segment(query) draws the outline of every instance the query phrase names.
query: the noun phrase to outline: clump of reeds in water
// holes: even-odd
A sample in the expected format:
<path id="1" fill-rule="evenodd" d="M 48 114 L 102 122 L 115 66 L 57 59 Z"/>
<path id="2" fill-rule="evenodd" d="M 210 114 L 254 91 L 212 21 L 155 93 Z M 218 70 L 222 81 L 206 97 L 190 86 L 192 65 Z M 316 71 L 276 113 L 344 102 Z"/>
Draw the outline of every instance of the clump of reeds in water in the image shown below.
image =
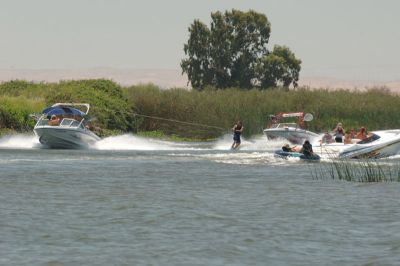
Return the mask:
<path id="1" fill-rule="evenodd" d="M 392 162 L 382 161 L 371 159 L 364 159 L 360 160 L 352 159 L 330 159 L 330 162 L 316 165 L 314 167 L 311 171 L 313 179 L 334 179 L 355 182 L 391 182 L 395 181 L 400 182 L 400 166 L 398 163 L 394 165 Z"/>

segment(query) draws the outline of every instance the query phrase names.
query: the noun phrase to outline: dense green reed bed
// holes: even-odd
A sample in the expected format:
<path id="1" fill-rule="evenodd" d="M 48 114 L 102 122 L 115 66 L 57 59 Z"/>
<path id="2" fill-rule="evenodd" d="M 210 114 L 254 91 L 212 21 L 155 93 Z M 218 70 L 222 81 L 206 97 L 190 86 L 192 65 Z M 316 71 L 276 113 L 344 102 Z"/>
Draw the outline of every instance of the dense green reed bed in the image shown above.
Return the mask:
<path id="1" fill-rule="evenodd" d="M 313 179 L 319 180 L 322 179 L 327 179 L 340 180 L 354 182 L 387 182 L 400 181 L 400 164 L 381 160 L 370 160 L 372 159 L 365 160 L 331 159 L 331 161 L 327 163 L 323 163 L 311 166 L 310 169 Z"/>
<path id="2" fill-rule="evenodd" d="M 390 94 L 386 89 L 375 89 L 365 92 L 341 90 L 337 91 L 321 90 L 311 90 L 303 88 L 292 90 L 273 89 L 264 91 L 254 90 L 245 91 L 236 89 L 196 91 L 191 91 L 179 89 L 167 90 L 160 90 L 149 85 L 140 86 L 133 86 L 126 89 L 129 100 L 134 103 L 138 112 L 185 121 L 190 121 L 208 125 L 219 126 L 229 131 L 235 121 L 239 119 L 243 121 L 245 128 L 244 134 L 248 136 L 260 134 L 269 121 L 268 115 L 283 111 L 300 111 L 309 112 L 314 115 L 314 120 L 306 124 L 309 129 L 317 132 L 332 129 L 339 121 L 343 123 L 346 129 L 353 128 L 357 129 L 362 126 L 366 126 L 368 130 L 373 130 L 395 128 L 400 128 L 400 113 L 396 111 L 400 105 L 400 96 Z M 158 122 L 151 119 L 144 119 L 142 126 L 146 130 L 158 130 L 171 132 L 177 134 L 185 130 L 188 134 L 211 136 L 218 136 L 222 131 L 203 127 L 191 127 Z"/>
<path id="3" fill-rule="evenodd" d="M 314 115 L 314 120 L 306 124 L 308 129 L 318 132 L 332 129 L 340 120 L 346 129 L 364 126 L 369 130 L 400 128 L 400 113 L 397 109 L 400 105 L 400 97 L 382 88 L 376 88 L 363 92 L 357 91 L 299 88 L 295 90 L 276 88 L 265 90 L 242 90 L 234 88 L 222 90 L 208 89 L 201 91 L 182 89 L 160 89 L 157 85 L 149 84 L 123 87 L 110 80 L 94 80 L 63 81 L 56 83 L 36 83 L 24 81 L 11 81 L 0 84 L 0 131 L 7 129 L 19 132 L 31 131 L 34 123 L 29 117 L 30 113 L 39 112 L 45 107 L 57 102 L 89 102 L 92 107 L 90 114 L 94 117 L 93 123 L 100 135 L 104 136 L 118 132 L 160 132 L 164 135 L 183 138 L 207 140 L 218 137 L 230 131 L 235 121 L 242 120 L 245 128 L 244 135 L 248 137 L 260 134 L 269 122 L 269 114 L 285 111 L 300 111 L 309 112 Z"/>

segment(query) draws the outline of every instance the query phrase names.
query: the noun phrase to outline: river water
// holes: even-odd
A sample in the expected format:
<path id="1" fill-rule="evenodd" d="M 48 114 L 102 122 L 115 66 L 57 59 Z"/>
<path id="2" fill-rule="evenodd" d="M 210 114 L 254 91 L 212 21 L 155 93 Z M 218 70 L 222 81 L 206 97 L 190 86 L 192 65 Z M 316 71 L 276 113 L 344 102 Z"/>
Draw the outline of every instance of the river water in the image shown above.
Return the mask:
<path id="1" fill-rule="evenodd" d="M 242 149 L 236 152 L 228 151 L 231 141 L 229 136 L 212 143 L 174 143 L 140 138 L 129 135 L 106 138 L 91 150 L 57 150 L 41 149 L 33 136 L 18 135 L 0 138 L 0 265 L 240 265 L 400 265 L 400 182 L 365 183 L 341 181 L 329 179 L 314 179 L 310 171 L 316 163 L 275 158 L 272 152 L 283 144 L 268 142 L 262 137 L 244 141 Z"/>

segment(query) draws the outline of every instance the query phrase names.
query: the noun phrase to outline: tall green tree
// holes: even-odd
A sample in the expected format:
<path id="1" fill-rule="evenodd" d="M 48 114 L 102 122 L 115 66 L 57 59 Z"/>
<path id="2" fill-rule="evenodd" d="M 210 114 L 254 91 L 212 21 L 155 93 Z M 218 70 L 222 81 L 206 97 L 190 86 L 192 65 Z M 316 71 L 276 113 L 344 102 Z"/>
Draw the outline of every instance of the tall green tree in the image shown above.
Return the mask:
<path id="1" fill-rule="evenodd" d="M 231 12 L 227 12 L 226 15 L 231 24 L 234 29 L 233 34 L 233 43 L 232 48 L 233 61 L 231 69 L 231 78 L 232 82 L 231 86 L 242 88 L 250 88 L 254 85 L 252 81 L 255 77 L 256 64 L 259 57 L 267 53 L 267 45 L 269 40 L 271 29 L 270 23 L 265 15 L 253 11 L 245 12 L 234 10 Z"/>
<path id="2" fill-rule="evenodd" d="M 284 87 L 289 87 L 290 83 L 296 88 L 298 84 L 299 74 L 301 67 L 301 60 L 297 59 L 288 47 L 275 45 L 272 52 L 262 57 L 259 61 L 257 65 L 257 74 L 261 87 L 264 88 L 274 87 L 280 85 Z"/>
<path id="3" fill-rule="evenodd" d="M 184 46 L 184 51 L 188 58 L 183 59 L 181 63 L 182 73 L 186 73 L 193 88 L 201 90 L 208 86 L 219 88 L 236 87 L 247 89 L 254 87 L 264 88 L 280 84 L 287 87 L 292 83 L 296 87 L 301 63 L 287 47 L 278 47 L 271 53 L 285 62 L 285 67 L 280 66 L 284 71 L 278 71 L 274 68 L 270 69 L 269 62 L 277 63 L 269 57 L 270 53 L 267 48 L 271 30 L 270 23 L 265 15 L 251 10 L 247 12 L 232 10 L 224 13 L 218 12 L 211 13 L 210 29 L 203 23 L 196 19 L 189 29 L 189 40 Z M 274 75 L 268 74 L 273 70 Z"/>
<path id="4" fill-rule="evenodd" d="M 183 71 L 187 74 L 189 79 L 191 83 L 194 88 L 203 88 L 211 83 L 212 79 L 210 67 L 210 51 L 209 45 L 211 33 L 207 26 L 198 20 L 195 20 L 189 29 L 190 37 L 187 44 L 184 45 L 185 54 L 189 56 L 190 60 L 183 60 L 181 64 Z"/>

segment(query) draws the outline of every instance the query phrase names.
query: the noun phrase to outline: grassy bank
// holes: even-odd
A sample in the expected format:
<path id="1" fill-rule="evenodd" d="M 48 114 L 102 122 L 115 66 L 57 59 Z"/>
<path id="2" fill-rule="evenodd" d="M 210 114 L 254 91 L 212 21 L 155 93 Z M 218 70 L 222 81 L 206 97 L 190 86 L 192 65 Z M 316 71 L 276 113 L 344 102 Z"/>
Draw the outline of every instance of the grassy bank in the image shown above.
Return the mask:
<path id="1" fill-rule="evenodd" d="M 263 91 L 255 90 L 243 91 L 238 89 L 194 91 L 183 89 L 163 90 L 151 84 L 123 87 L 110 80 L 94 80 L 64 81 L 57 83 L 35 83 L 23 81 L 13 81 L 0 84 L 0 132 L 11 130 L 19 132 L 31 131 L 35 123 L 28 115 L 39 112 L 55 102 L 89 102 L 92 107 L 90 114 L 94 117 L 93 123 L 100 135 L 105 136 L 119 132 L 158 132 L 153 134 L 167 136 L 178 139 L 208 139 L 218 137 L 225 133 L 229 132 L 235 121 L 242 120 L 245 127 L 244 136 L 260 134 L 268 122 L 268 115 L 283 111 L 300 111 L 309 112 L 314 115 L 314 120 L 306 124 L 308 129 L 318 132 L 331 129 L 340 121 L 344 124 L 345 129 L 366 126 L 368 130 L 400 128 L 400 114 L 396 111 L 400 105 L 400 97 L 392 94 L 384 89 L 373 89 L 366 92 L 353 92 L 346 90 L 311 90 L 303 88 L 288 91 L 279 89 L 274 89 Z"/>
<path id="2" fill-rule="evenodd" d="M 158 130 L 180 135 L 183 131 L 187 136 L 208 137 L 217 136 L 224 132 L 228 132 L 238 118 L 243 121 L 245 126 L 244 134 L 248 136 L 261 133 L 268 123 L 268 115 L 283 111 L 300 111 L 309 112 L 314 115 L 314 120 L 306 124 L 308 129 L 318 132 L 331 129 L 339 122 L 343 122 L 345 129 L 357 128 L 364 126 L 369 130 L 400 128 L 400 114 L 396 111 L 400 105 L 400 97 L 392 94 L 384 89 L 375 89 L 364 92 L 353 92 L 346 90 L 331 91 L 327 90 L 309 90 L 304 88 L 287 91 L 278 89 L 263 91 L 254 90 L 246 91 L 231 89 L 226 90 L 190 91 L 181 89 L 161 90 L 152 85 L 142 85 L 125 88 L 129 101 L 136 106 L 138 113 L 207 125 L 217 126 L 221 129 L 198 126 L 191 126 L 179 124 L 148 118 L 143 118 L 140 124 L 141 130 Z"/>

